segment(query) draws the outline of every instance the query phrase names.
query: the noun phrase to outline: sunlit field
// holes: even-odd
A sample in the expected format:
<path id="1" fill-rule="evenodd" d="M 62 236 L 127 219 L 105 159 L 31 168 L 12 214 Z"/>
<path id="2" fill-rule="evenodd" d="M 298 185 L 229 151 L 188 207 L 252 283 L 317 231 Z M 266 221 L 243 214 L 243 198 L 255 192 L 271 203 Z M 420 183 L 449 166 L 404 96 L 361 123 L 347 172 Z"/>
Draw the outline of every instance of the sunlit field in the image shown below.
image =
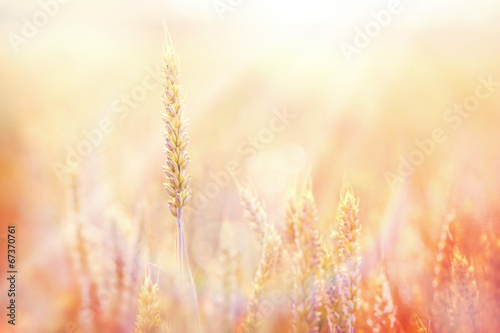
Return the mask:
<path id="1" fill-rule="evenodd" d="M 318 333 L 387 332 L 500 332 L 500 4 L 493 1 L 322 1 L 207 0 L 203 1 L 32 0 L 0 2 L 0 221 L 0 332 L 72 333 L 117 332 L 169 332 L 173 333 L 272 332 Z"/>

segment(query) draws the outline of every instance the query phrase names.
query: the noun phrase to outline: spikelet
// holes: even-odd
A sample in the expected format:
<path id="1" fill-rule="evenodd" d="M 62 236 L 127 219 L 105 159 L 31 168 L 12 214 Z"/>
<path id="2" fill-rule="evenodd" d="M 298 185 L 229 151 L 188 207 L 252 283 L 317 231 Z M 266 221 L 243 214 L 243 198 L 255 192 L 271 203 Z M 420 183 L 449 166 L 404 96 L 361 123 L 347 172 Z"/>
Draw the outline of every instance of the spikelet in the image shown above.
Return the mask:
<path id="1" fill-rule="evenodd" d="M 395 310 L 388 281 L 384 269 L 378 274 L 375 289 L 375 301 L 373 311 L 372 328 L 372 332 L 381 333 L 388 333 L 395 332 Z"/>
<path id="2" fill-rule="evenodd" d="M 312 333 L 318 331 L 321 302 L 321 258 L 320 254 L 321 250 L 317 228 L 317 210 L 312 191 L 310 179 L 304 186 L 301 196 L 292 198 L 293 202 L 288 207 L 294 207 L 295 214 L 290 217 L 292 226 L 293 233 L 289 239 L 294 239 L 292 258 L 294 276 L 293 305 L 293 330 L 297 333 Z"/>
<path id="3" fill-rule="evenodd" d="M 248 306 L 248 312 L 245 320 L 242 326 L 242 332 L 245 333 L 255 332 L 261 323 L 259 316 L 263 304 L 265 294 L 266 294 L 265 290 L 271 281 L 275 273 L 276 267 L 280 257 L 281 245 L 281 239 L 277 234 L 273 226 L 269 225 L 266 229 L 261 259 L 257 271 L 254 281 L 252 294 Z"/>
<path id="4" fill-rule="evenodd" d="M 160 310 L 160 304 L 157 285 L 152 283 L 150 276 L 146 276 L 142 289 L 139 295 L 138 306 L 138 313 L 136 323 L 135 333 L 161 333 L 164 326 L 161 319 Z"/>
<path id="5" fill-rule="evenodd" d="M 264 238 L 265 230 L 267 223 L 267 216 L 254 191 L 251 190 L 248 185 L 242 184 L 238 186 L 240 194 L 241 201 L 244 208 L 245 214 L 245 218 L 249 221 L 251 229 L 252 229 L 256 236 L 258 241 L 262 245 Z"/>
<path id="6" fill-rule="evenodd" d="M 448 314 L 451 332 L 477 332 L 477 326 L 478 292 L 476 282 L 474 276 L 474 268 L 472 264 L 469 264 L 465 256 L 460 253 L 459 249 L 455 246 L 453 251 L 452 270 L 452 282 L 450 288 L 450 293 L 451 303 Z"/>
<path id="7" fill-rule="evenodd" d="M 178 57 L 173 48 L 169 35 L 164 50 L 164 57 L 165 75 L 163 99 L 165 110 L 162 114 L 165 130 L 165 145 L 166 161 L 163 168 L 166 176 L 166 182 L 164 186 L 170 197 L 169 208 L 173 216 L 177 217 L 178 211 L 184 207 L 189 201 L 191 197 L 191 191 L 189 187 L 190 177 L 186 172 L 190 159 L 187 152 L 187 148 L 189 141 L 187 130 L 188 123 L 184 115 L 184 98 L 180 81 L 180 70 Z"/>
<path id="8" fill-rule="evenodd" d="M 360 267 L 361 261 L 359 240 L 361 229 L 358 217 L 358 210 L 359 201 L 355 196 L 349 184 L 345 181 L 341 194 L 341 202 L 339 203 L 337 215 L 337 224 L 339 229 L 337 234 L 338 238 L 339 264 L 339 276 L 338 281 L 339 293 L 341 300 L 340 328 L 344 332 L 354 332 L 356 321 L 356 313 L 359 309 L 362 303 L 360 293 L 360 286 L 361 280 Z"/>

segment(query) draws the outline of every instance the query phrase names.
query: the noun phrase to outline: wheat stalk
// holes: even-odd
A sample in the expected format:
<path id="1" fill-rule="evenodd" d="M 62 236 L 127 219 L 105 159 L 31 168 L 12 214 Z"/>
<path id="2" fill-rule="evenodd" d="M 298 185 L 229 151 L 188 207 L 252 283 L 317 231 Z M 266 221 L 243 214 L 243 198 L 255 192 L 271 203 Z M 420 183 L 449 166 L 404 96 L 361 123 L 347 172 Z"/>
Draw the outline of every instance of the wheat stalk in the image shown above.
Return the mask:
<path id="1" fill-rule="evenodd" d="M 166 41 L 164 47 L 164 75 L 165 73 L 163 100 L 165 111 L 161 113 L 164 126 L 165 147 L 166 161 L 163 167 L 166 178 L 164 186 L 170 197 L 169 208 L 172 215 L 176 218 L 177 234 L 177 253 L 180 289 L 184 292 L 186 281 L 189 284 L 193 298 L 193 305 L 198 321 L 198 330 L 201 330 L 197 297 L 193 278 L 190 267 L 182 220 L 182 210 L 191 199 L 190 176 L 187 171 L 190 160 L 187 150 L 189 139 L 187 131 L 188 123 L 184 113 L 184 97 L 180 80 L 180 69 L 178 56 L 174 50 L 170 35 L 165 27 Z M 184 272 L 184 265 L 186 265 L 189 279 L 185 281 Z"/>
<path id="2" fill-rule="evenodd" d="M 188 123 L 184 115 L 184 98 L 180 81 L 180 69 L 178 57 L 173 48 L 171 39 L 167 32 L 166 41 L 164 51 L 164 61 L 165 73 L 163 101 L 166 110 L 162 114 L 162 118 L 164 125 L 165 148 L 166 160 L 163 168 L 166 178 L 164 186 L 170 197 L 169 204 L 169 208 L 172 215 L 176 217 L 177 229 L 177 252 L 179 271 L 179 281 L 183 285 L 184 276 L 183 269 L 184 240 L 182 220 L 182 209 L 189 201 L 191 197 L 191 191 L 189 187 L 190 178 L 186 170 L 190 161 L 187 150 L 189 139 L 187 132 Z"/>

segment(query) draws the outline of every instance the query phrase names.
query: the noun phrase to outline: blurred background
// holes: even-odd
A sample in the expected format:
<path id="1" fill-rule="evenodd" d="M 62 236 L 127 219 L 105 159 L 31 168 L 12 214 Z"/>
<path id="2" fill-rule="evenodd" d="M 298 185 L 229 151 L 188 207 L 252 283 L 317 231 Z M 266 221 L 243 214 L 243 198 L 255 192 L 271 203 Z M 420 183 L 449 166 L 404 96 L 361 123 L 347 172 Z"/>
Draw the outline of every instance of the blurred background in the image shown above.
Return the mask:
<path id="1" fill-rule="evenodd" d="M 435 254 L 443 222 L 452 211 L 466 221 L 464 231 L 473 242 L 463 241 L 466 256 L 475 256 L 481 249 L 477 241 L 484 230 L 498 232 L 500 115 L 500 26 L 500 3 L 493 1 L 280 1 L 248 0 L 124 1 L 108 0 L 22 1 L 0 0 L 0 180 L 1 248 L 6 248 L 7 225 L 17 225 L 18 321 L 14 330 L 1 319 L 1 332 L 77 332 L 81 299 L 77 266 L 75 262 L 74 198 L 77 191 L 89 251 L 103 262 L 95 267 L 99 288 L 107 289 L 106 271 L 115 263 L 112 232 L 118 230 L 125 253 L 132 253 L 142 223 L 145 240 L 140 279 L 147 263 L 152 263 L 161 288 L 168 289 L 169 276 L 175 276 L 174 251 L 175 223 L 168 211 L 162 166 L 164 162 L 161 113 L 162 50 L 166 25 L 180 60 L 189 126 L 193 198 L 185 215 L 191 263 L 203 311 L 211 313 L 210 281 L 217 259 L 221 221 L 231 222 L 235 248 L 240 259 L 239 294 L 248 295 L 260 253 L 245 221 L 233 178 L 252 182 L 277 230 L 283 229 L 287 190 L 294 179 L 303 180 L 310 169 L 322 231 L 333 227 L 343 176 L 347 176 L 360 200 L 360 219 L 362 224 L 363 275 L 384 259 L 403 327 L 410 327 L 412 314 L 429 315 Z M 71 190 L 70 172 L 77 164 L 79 171 L 76 192 Z M 6 282 L 0 281 L 1 309 L 8 303 Z M 460 113 L 454 107 L 468 101 L 474 110 Z M 246 303 L 240 302 L 236 316 L 243 314 Z M 427 153 L 414 141 L 429 143 Z M 436 129 L 441 133 L 439 142 L 432 138 Z"/>

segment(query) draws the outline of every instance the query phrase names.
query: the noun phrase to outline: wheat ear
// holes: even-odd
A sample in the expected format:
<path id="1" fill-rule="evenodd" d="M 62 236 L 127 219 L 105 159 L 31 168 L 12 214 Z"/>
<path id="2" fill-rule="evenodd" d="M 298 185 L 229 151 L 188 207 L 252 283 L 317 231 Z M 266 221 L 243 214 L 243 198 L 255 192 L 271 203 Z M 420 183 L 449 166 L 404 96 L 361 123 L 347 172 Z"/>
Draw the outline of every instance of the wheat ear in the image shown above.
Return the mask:
<path id="1" fill-rule="evenodd" d="M 164 61 L 165 73 L 163 100 L 165 111 L 161 114 L 165 129 L 164 135 L 165 139 L 165 145 L 166 161 L 163 168 L 166 176 L 166 180 L 164 186 L 170 197 L 169 204 L 170 213 L 176 218 L 177 228 L 177 254 L 179 270 L 179 279 L 182 285 L 184 279 L 183 266 L 184 241 L 182 219 L 182 209 L 189 201 L 191 197 L 191 191 L 189 187 L 190 177 L 186 172 L 190 159 L 188 155 L 187 148 L 189 141 L 187 130 L 188 123 L 184 115 L 184 98 L 180 81 L 180 69 L 178 57 L 173 48 L 170 36 L 166 33 L 167 36 L 164 51 Z"/>

